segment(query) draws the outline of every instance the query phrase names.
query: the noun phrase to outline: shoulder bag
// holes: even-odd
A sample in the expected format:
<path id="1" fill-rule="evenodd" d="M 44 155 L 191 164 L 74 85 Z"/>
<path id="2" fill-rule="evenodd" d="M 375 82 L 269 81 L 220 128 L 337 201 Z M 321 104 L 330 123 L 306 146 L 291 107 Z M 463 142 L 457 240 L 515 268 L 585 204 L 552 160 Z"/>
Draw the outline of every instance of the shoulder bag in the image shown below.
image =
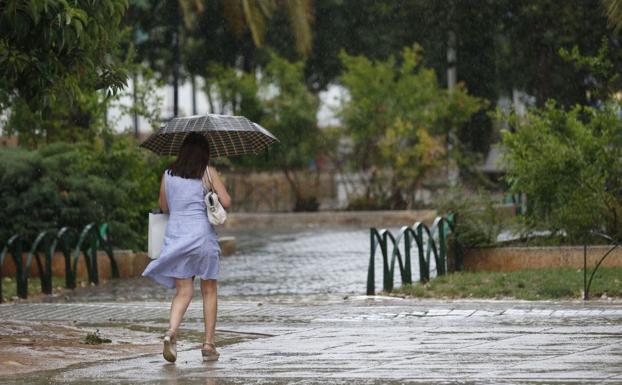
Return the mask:
<path id="1" fill-rule="evenodd" d="M 209 222 L 213 225 L 219 225 L 223 224 L 226 220 L 227 214 L 221 203 L 219 201 L 218 196 L 213 189 L 213 184 L 208 165 L 204 174 L 203 179 L 204 186 L 207 191 L 204 198 L 207 213 Z M 206 174 L 209 184 L 209 188 L 207 185 L 205 179 Z"/>

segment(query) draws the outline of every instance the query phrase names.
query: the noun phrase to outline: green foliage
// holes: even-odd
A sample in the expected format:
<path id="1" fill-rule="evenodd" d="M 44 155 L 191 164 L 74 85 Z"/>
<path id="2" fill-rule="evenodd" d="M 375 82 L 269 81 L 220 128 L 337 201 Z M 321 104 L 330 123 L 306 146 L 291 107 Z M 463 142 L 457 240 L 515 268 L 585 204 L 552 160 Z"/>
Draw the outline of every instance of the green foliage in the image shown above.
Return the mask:
<path id="1" fill-rule="evenodd" d="M 622 164 L 622 122 L 619 118 L 620 105 L 615 102 L 604 103 L 600 108 L 580 106 L 567 110 L 550 101 L 543 109 L 531 111 L 524 117 L 511 116 L 511 122 L 518 130 L 505 133 L 503 142 L 507 149 L 508 178 L 513 191 L 526 193 L 528 206 L 526 218 L 530 228 L 541 228 L 566 232 L 571 243 L 588 239 L 590 230 L 603 231 L 622 240 Z"/>
<path id="2" fill-rule="evenodd" d="M 22 98 L 15 98 L 7 123 L 2 129 L 8 134 L 18 134 L 20 145 L 33 148 L 43 144 L 58 141 L 76 142 L 91 141 L 106 130 L 107 126 L 105 119 L 108 101 L 101 92 L 76 89 L 70 100 L 61 95 L 51 100 L 45 114 L 34 111 L 28 103 Z"/>
<path id="3" fill-rule="evenodd" d="M 113 341 L 110 339 L 106 338 L 102 338 L 98 328 L 95 332 L 88 332 L 82 343 L 90 345 L 97 345 L 105 343 L 110 343 Z"/>
<path id="4" fill-rule="evenodd" d="M 210 107 L 210 111 L 223 114 L 243 115 L 254 121 L 259 121 L 263 113 L 259 98 L 258 99 L 259 85 L 254 74 L 238 71 L 233 68 L 213 63 L 208 66 L 208 76 L 203 90 L 207 97 Z"/>
<path id="5" fill-rule="evenodd" d="M 107 143 L 83 144 L 56 143 L 34 151 L 19 149 L 0 149 L 0 198 L 4 203 L 0 208 L 0 217 L 6 218 L 0 225 L 0 242 L 5 242 L 13 233 L 19 233 L 31 240 L 42 230 L 69 226 L 79 229 L 91 222 L 109 222 L 115 247 L 125 247 L 144 250 L 146 243 L 146 216 L 149 209 L 157 206 L 160 176 L 165 167 L 166 158 L 158 158 L 138 149 L 133 139 L 118 137 Z"/>
<path id="6" fill-rule="evenodd" d="M 498 18 L 501 45 L 499 51 L 500 57 L 497 68 L 499 84 L 506 90 L 521 89 L 534 96 L 539 107 L 543 107 L 548 99 L 556 99 L 561 106 L 570 107 L 577 103 L 586 104 L 592 76 L 590 72 L 578 70 L 575 65 L 558 54 L 560 49 L 576 46 L 585 55 L 596 56 L 601 46 L 602 39 L 609 40 L 613 47 L 620 47 L 615 34 L 608 30 L 606 14 L 600 1 L 572 2 L 561 2 L 553 0 L 525 1 L 527 2 L 508 0 L 501 3 L 500 14 Z M 608 51 L 607 56 L 614 65 L 615 71 L 619 72 L 622 64 L 618 48 Z"/>
<path id="7" fill-rule="evenodd" d="M 0 72 L 5 83 L 2 91 L 10 96 L 23 98 L 34 113 L 44 111 L 59 96 L 71 99 L 79 92 L 79 83 L 86 77 L 91 78 L 92 84 L 96 89 L 105 89 L 112 94 L 124 86 L 125 76 L 111 59 L 109 55 L 116 47 L 120 34 L 119 24 L 128 5 L 127 0 L 113 0 L 102 3 L 85 0 L 72 1 L 60 0 L 7 0 L 0 4 Z"/>
<path id="8" fill-rule="evenodd" d="M 271 130 L 280 141 L 275 147 L 270 149 L 270 163 L 283 171 L 295 195 L 294 211 L 317 211 L 319 205 L 316 198 L 310 195 L 301 188 L 302 183 L 299 174 L 294 171 L 308 167 L 320 150 L 320 133 L 316 120 L 316 114 L 318 107 L 318 100 L 306 87 L 304 80 L 304 62 L 290 62 L 271 53 L 270 60 L 260 81 L 260 91 L 259 96 L 263 109 L 261 124 Z"/>
<path id="9" fill-rule="evenodd" d="M 111 107 L 116 107 L 120 113 L 117 121 L 107 122 L 108 126 L 121 128 L 128 133 L 133 131 L 135 127 L 119 127 L 119 122 L 123 116 L 132 116 L 136 115 L 146 119 L 152 130 L 157 131 L 162 123 L 161 116 L 161 107 L 164 98 L 157 94 L 157 90 L 163 86 L 163 82 L 157 79 L 154 72 L 150 69 L 137 65 L 130 64 L 128 59 L 127 67 L 135 74 L 131 90 L 126 89 L 115 96 L 107 99 L 103 102 L 108 102 Z M 127 102 L 122 102 L 123 99 L 127 100 L 131 99 L 132 103 L 128 106 Z"/>
<path id="10" fill-rule="evenodd" d="M 8 277 L 4 276 L 2 284 L 2 302 L 7 302 L 20 299 L 17 295 L 17 283 L 14 277 Z M 43 297 L 42 290 L 41 280 L 37 277 L 29 277 L 28 282 L 28 297 L 32 298 L 42 294 Z M 59 295 L 63 292 L 65 284 L 65 277 L 60 277 L 52 276 L 52 291 L 53 295 Z M 78 285 L 85 285 L 89 283 L 79 280 L 78 280 Z"/>
<path id="11" fill-rule="evenodd" d="M 592 103 L 597 103 L 601 101 L 606 100 L 612 95 L 619 91 L 622 87 L 620 76 L 613 61 L 610 57 L 610 45 L 607 39 L 603 38 L 599 49 L 594 56 L 584 56 L 576 45 L 570 50 L 563 48 L 559 50 L 559 54 L 562 59 L 574 65 L 577 72 L 586 73 L 590 75 L 586 87 L 588 98 Z"/>
<path id="12" fill-rule="evenodd" d="M 305 86 L 303 73 L 304 67 L 304 62 L 291 62 L 272 54 L 270 60 L 260 81 L 261 90 L 259 95 L 263 109 L 261 124 L 267 127 L 278 137 L 281 143 L 274 148 L 272 153 L 274 164 L 289 169 L 306 167 L 314 157 L 318 148 L 319 131 L 316 121 L 316 113 L 318 106 L 317 98 Z"/>
<path id="13" fill-rule="evenodd" d="M 324 142 L 315 118 L 319 100 L 306 87 L 304 80 L 304 62 L 291 62 L 274 54 L 270 54 L 268 63 L 259 76 L 225 67 L 214 65 L 208 67 L 211 77 L 207 79 L 205 91 L 213 107 L 219 101 L 216 111 L 243 115 L 268 128 L 281 141 L 270 149 L 264 157 L 245 156 L 230 160 L 234 167 L 260 169 L 279 169 L 283 171 L 296 197 L 295 210 L 317 210 L 318 204 L 315 197 L 309 196 L 307 192 L 302 190 L 300 177 L 295 171 L 309 166 Z"/>
<path id="14" fill-rule="evenodd" d="M 463 86 L 459 86 L 450 92 L 439 87 L 434 71 L 423 66 L 421 59 L 421 47 L 403 49 L 399 61 L 392 57 L 385 61 L 372 61 L 364 57 L 340 54 L 345 69 L 341 79 L 349 94 L 339 112 L 347 133 L 352 138 L 353 150 L 350 167 L 356 171 L 367 172 L 373 170 L 364 198 L 388 202 L 390 208 L 413 206 L 410 196 L 426 173 L 437 168 L 446 157 L 444 139 L 485 105 L 483 100 L 468 95 Z M 381 190 L 373 184 L 384 183 L 380 177 L 376 178 L 373 173 L 386 169 L 392 169 L 389 196 L 372 195 L 374 189 Z"/>

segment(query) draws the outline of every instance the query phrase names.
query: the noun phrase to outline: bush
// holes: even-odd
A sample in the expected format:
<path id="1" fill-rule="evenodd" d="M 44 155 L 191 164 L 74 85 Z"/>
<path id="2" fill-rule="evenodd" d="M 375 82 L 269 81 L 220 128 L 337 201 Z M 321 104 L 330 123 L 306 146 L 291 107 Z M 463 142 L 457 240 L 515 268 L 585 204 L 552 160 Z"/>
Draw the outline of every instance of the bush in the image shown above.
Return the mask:
<path id="1" fill-rule="evenodd" d="M 93 144 L 78 144 L 56 143 L 34 151 L 19 149 L 0 149 L 0 199 L 4 204 L 0 206 L 0 217 L 4 218 L 0 225 L 0 242 L 5 242 L 12 234 L 20 233 L 28 240 L 32 240 L 38 232 L 48 229 L 57 229 L 63 226 L 69 226 L 79 229 L 91 222 L 105 222 L 110 223 L 114 246 L 144 250 L 146 245 L 146 217 L 149 209 L 157 206 L 160 176 L 168 159 L 160 159 L 139 149 L 133 139 L 120 137 Z"/>
<path id="2" fill-rule="evenodd" d="M 437 211 L 442 214 L 451 213 L 455 214 L 455 226 L 453 234 L 461 246 L 465 248 L 485 247 L 495 244 L 501 231 L 509 227 L 511 223 L 510 218 L 504 218 L 494 206 L 494 202 L 490 195 L 484 192 L 480 192 L 476 194 L 469 195 L 462 189 L 457 187 L 443 194 L 440 200 L 436 202 Z"/>
<path id="3" fill-rule="evenodd" d="M 615 102 L 605 103 L 598 108 L 578 106 L 566 111 L 550 101 L 543 109 L 531 111 L 527 116 L 520 119 L 515 116 L 510 120 L 517 128 L 515 132 L 506 132 L 503 141 L 507 149 L 508 177 L 513 191 L 525 193 L 527 197 L 526 221 L 530 228 L 551 230 L 558 233 L 566 234 L 570 242 L 582 242 L 589 239 L 591 230 L 605 232 L 622 240 L 622 150 L 622 122 L 619 117 L 620 105 Z"/>

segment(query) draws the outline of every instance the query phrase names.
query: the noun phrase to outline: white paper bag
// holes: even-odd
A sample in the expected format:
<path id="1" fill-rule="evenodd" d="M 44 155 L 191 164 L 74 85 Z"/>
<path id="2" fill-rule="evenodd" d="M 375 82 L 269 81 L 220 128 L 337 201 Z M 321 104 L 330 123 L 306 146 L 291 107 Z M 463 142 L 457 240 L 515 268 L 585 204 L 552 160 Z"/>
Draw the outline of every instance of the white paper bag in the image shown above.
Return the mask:
<path id="1" fill-rule="evenodd" d="M 154 259 L 158 258 L 160 254 L 163 245 L 165 232 L 169 217 L 169 214 L 157 213 L 149 213 L 148 234 L 148 254 L 149 258 Z"/>

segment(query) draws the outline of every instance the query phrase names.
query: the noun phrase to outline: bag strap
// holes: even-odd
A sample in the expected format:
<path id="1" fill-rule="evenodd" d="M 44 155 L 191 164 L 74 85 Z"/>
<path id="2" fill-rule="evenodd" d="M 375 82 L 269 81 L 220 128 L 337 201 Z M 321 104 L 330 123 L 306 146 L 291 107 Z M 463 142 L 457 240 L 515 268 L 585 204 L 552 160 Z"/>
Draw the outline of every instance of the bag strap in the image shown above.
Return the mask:
<path id="1" fill-rule="evenodd" d="M 203 184 L 207 191 L 213 191 L 213 184 L 210 171 L 209 170 L 209 164 L 206 168 L 202 178 Z M 209 187 L 207 186 L 205 178 L 206 174 L 207 175 L 207 179 L 209 182 Z"/>

